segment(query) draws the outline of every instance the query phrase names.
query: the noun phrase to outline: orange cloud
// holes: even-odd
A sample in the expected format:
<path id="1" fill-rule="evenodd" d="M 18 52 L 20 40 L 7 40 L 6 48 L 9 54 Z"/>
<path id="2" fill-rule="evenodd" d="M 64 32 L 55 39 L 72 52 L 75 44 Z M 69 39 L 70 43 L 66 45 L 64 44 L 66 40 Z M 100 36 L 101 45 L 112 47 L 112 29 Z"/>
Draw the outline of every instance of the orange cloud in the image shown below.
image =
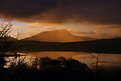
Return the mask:
<path id="1" fill-rule="evenodd" d="M 121 25 L 97 25 L 94 29 L 93 31 L 97 34 L 97 37 L 106 38 L 117 37 L 121 37 L 121 31 L 120 33 L 121 29 Z"/>

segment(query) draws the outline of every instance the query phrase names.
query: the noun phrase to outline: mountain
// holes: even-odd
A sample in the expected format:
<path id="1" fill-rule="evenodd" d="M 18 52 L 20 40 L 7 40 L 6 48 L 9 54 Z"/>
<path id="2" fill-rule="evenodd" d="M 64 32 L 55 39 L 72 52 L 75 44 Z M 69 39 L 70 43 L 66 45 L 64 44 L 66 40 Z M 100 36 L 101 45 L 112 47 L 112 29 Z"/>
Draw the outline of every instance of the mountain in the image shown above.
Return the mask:
<path id="1" fill-rule="evenodd" d="M 79 41 L 90 40 L 93 38 L 85 37 L 81 37 L 74 35 L 68 31 L 64 29 L 62 29 L 60 30 L 46 31 L 38 34 L 24 39 L 25 40 L 31 40 L 38 41 L 51 42 L 74 42 Z"/>

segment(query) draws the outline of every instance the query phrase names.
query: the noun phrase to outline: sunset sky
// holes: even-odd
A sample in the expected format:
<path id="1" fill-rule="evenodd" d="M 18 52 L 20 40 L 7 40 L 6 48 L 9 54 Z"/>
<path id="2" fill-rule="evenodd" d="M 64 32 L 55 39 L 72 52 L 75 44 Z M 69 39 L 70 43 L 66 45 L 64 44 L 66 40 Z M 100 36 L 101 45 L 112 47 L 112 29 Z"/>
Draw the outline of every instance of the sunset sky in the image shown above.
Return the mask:
<path id="1" fill-rule="evenodd" d="M 16 31 L 19 30 L 24 34 L 23 38 L 24 37 L 30 36 L 41 32 L 44 31 L 60 29 L 66 29 L 73 33 L 77 35 L 84 36 L 88 36 L 96 38 L 102 38 L 117 37 L 121 36 L 121 0 L 0 0 L 0 21 L 2 22 L 5 17 L 7 17 L 7 20 L 13 18 L 12 22 L 11 22 L 13 25 L 13 31 L 11 31 L 15 34 Z"/>

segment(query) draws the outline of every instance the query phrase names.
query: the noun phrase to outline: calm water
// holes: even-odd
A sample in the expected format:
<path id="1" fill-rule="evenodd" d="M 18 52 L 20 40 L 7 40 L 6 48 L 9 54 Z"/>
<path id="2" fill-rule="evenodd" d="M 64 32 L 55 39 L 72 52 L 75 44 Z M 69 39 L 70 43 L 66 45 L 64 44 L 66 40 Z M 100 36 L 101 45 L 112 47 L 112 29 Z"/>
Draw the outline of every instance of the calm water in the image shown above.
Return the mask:
<path id="1" fill-rule="evenodd" d="M 81 62 L 88 64 L 88 66 L 91 66 L 91 64 L 96 62 L 96 59 L 93 57 L 92 58 L 92 54 L 94 56 L 96 56 L 98 55 L 93 53 L 89 53 L 75 52 L 37 52 L 33 53 L 29 53 L 28 55 L 29 59 L 31 57 L 41 57 L 39 58 L 43 57 L 47 57 L 45 56 L 55 59 L 59 57 L 72 58 L 80 61 Z M 121 66 L 121 54 L 101 54 L 99 58 L 99 64 L 104 66 L 105 67 L 117 67 Z"/>

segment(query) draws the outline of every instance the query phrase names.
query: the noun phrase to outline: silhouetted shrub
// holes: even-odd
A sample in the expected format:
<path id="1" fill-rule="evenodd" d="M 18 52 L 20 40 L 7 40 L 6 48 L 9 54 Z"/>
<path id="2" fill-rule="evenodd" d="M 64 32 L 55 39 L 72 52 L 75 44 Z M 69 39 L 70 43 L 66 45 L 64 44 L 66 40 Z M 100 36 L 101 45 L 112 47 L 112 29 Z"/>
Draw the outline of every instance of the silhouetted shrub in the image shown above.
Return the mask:
<path id="1" fill-rule="evenodd" d="M 9 68 L 4 69 L 4 72 L 0 77 L 4 78 L 1 80 L 6 81 L 36 81 L 34 80 L 39 81 L 90 81 L 92 80 L 90 76 L 91 75 L 88 68 L 86 64 L 82 63 L 79 62 L 79 61 L 72 59 L 67 59 L 63 57 L 59 57 L 58 59 L 52 59 L 48 57 L 43 57 L 45 58 L 37 58 L 31 63 L 33 64 L 29 64 L 24 61 L 19 61 L 15 63 L 12 63 Z M 5 78 L 6 77 L 8 78 Z"/>
<path id="2" fill-rule="evenodd" d="M 71 59 L 67 59 L 63 57 L 59 57 L 58 59 L 52 59 L 48 57 L 45 57 L 41 58 L 35 58 L 35 60 L 31 63 L 29 64 L 23 60 L 24 61 L 19 61 L 15 63 L 12 63 L 9 68 L 3 68 L 2 73 L 0 76 L 0 81 L 94 81 L 94 70 L 89 69 L 87 65 L 78 61 L 78 60 Z M 120 81 L 121 79 L 120 77 L 121 73 L 121 69 L 114 69 L 106 70 L 104 69 L 98 73 L 95 81 Z"/>

